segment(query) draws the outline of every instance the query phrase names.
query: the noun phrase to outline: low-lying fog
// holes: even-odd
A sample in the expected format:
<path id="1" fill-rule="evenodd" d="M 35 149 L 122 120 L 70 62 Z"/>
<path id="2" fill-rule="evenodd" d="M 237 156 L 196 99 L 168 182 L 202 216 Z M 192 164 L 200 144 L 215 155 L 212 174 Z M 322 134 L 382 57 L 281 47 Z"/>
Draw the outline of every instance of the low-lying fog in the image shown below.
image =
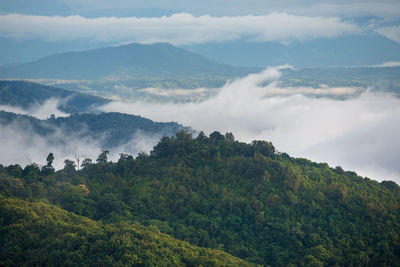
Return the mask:
<path id="1" fill-rule="evenodd" d="M 252 74 L 227 84 L 215 95 L 201 102 L 178 103 L 169 102 L 163 103 L 145 101 L 129 102 L 112 102 L 100 108 L 101 111 L 109 112 L 113 111 L 138 115 L 157 121 L 175 121 L 199 131 L 203 130 L 208 134 L 213 131 L 232 132 L 239 141 L 249 142 L 262 139 L 272 141 L 278 151 L 285 152 L 292 156 L 306 158 L 319 162 L 328 162 L 332 167 L 337 166 L 380 181 L 390 179 L 400 183 L 400 140 L 400 99 L 392 95 L 354 87 L 341 87 L 333 88 L 322 85 L 318 88 L 301 87 L 297 88 L 282 88 L 278 85 L 281 73 L 279 68 L 270 68 L 258 74 Z M 4 165 L 15 163 L 23 165 L 33 162 L 44 164 L 48 153 L 53 152 L 56 158 L 55 162 L 56 168 L 62 168 L 64 158 L 74 159 L 75 153 L 82 158 L 91 157 L 94 162 L 102 149 L 96 140 L 85 140 L 64 136 L 60 131 L 50 140 L 31 134 L 28 129 L 22 133 L 16 125 L 0 129 L 0 140 L 3 146 L 0 152 L 0 162 Z M 141 151 L 149 152 L 154 144 L 158 141 L 159 136 L 148 136 L 138 133 L 132 136 L 132 141 L 112 151 L 111 160 L 117 160 L 120 152 L 135 154 Z M 57 143 L 58 139 L 65 139 L 65 146 Z M 43 113 L 39 112 L 39 117 L 43 119 Z M 13 110 L 18 113 L 27 113 L 23 111 Z M 37 114 L 30 109 L 29 114 Z M 58 112 L 54 110 L 49 114 Z"/>
<path id="2" fill-rule="evenodd" d="M 358 174 L 379 180 L 390 179 L 400 182 L 400 99 L 390 94 L 352 87 L 329 88 L 323 85 L 319 88 L 279 88 L 279 79 L 281 75 L 279 68 L 269 68 L 260 73 L 249 75 L 243 79 L 239 79 L 225 85 L 218 94 L 202 102 L 180 103 L 154 103 L 138 101 L 133 103 L 114 102 L 102 107 L 102 111 L 115 111 L 140 115 L 156 121 L 175 121 L 209 133 L 215 130 L 222 132 L 232 132 L 238 140 L 248 142 L 257 139 L 270 140 L 279 151 L 286 152 L 292 156 L 308 158 L 318 162 L 327 162 L 332 166 L 341 166 L 347 170 L 355 170 Z"/>

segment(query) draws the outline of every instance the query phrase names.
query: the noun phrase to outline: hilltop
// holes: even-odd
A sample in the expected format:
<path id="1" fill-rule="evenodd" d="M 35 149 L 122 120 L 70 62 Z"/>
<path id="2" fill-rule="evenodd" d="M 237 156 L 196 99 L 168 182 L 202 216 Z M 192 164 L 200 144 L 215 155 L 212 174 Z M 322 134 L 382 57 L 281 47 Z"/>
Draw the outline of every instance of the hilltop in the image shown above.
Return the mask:
<path id="1" fill-rule="evenodd" d="M 400 238 L 400 187 L 392 181 L 377 182 L 338 167 L 332 168 L 324 163 L 318 163 L 277 152 L 271 142 L 257 141 L 247 144 L 235 141 L 233 135 L 214 132 L 209 137 L 201 133 L 195 139 L 187 132 L 180 132 L 174 137 L 165 137 L 157 144 L 149 155 L 142 153 L 136 158 L 123 153 L 115 164 L 100 156 L 96 165 L 86 160 L 78 172 L 73 161 L 66 160 L 64 169 L 56 172 L 41 169 L 34 164 L 22 168 L 16 164 L 0 168 L 2 194 L 33 202 L 44 201 L 103 224 L 134 223 L 155 227 L 161 232 L 198 246 L 221 250 L 252 263 L 276 266 L 298 265 L 303 266 L 348 265 L 372 266 L 385 265 L 394 266 L 400 264 L 399 252 Z M 51 231 L 46 238 L 51 238 Z"/>

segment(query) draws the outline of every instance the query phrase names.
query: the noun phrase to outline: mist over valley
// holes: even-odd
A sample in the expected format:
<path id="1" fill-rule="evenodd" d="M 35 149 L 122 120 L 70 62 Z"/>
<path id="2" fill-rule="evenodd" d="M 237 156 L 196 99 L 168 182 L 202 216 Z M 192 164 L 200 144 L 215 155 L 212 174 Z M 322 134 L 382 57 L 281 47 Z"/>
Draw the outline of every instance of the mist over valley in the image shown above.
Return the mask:
<path id="1" fill-rule="evenodd" d="M 0 5 L 0 266 L 45 266 L 49 265 L 120 266 L 400 266 L 400 141 L 400 4 L 393 1 L 310 1 L 303 3 L 292 1 L 207 1 L 203 2 L 159 1 L 43 1 L 38 5 L 22 0 L 17 2 L 5 0 Z"/>

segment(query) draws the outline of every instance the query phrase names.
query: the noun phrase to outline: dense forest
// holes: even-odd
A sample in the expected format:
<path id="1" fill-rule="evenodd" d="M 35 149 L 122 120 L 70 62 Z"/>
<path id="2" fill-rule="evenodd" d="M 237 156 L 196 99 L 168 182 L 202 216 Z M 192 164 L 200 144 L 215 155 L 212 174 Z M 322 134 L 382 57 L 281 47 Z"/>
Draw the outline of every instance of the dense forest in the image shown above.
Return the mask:
<path id="1" fill-rule="evenodd" d="M 158 266 L 163 265 L 174 266 L 178 265 L 199 266 L 219 266 L 223 265 L 240 266 L 251 266 L 251 265 L 222 251 L 196 247 L 163 234 L 155 227 L 145 227 L 139 224 L 128 224 L 123 222 L 116 224 L 104 224 L 63 210 L 53 205 L 42 203 L 34 203 L 11 197 L 7 198 L 0 194 L 0 205 L 1 225 L 0 230 L 2 237 L 0 266 L 7 266 L 124 266 Z"/>
<path id="2" fill-rule="evenodd" d="M 209 266 L 257 264 L 276 266 L 400 266 L 400 187 L 392 181 L 377 182 L 338 167 L 332 168 L 325 163 L 317 163 L 278 152 L 270 142 L 254 141 L 250 144 L 238 142 L 231 133 L 214 132 L 208 136 L 201 133 L 194 139 L 190 133 L 181 131 L 174 137 L 163 137 L 149 155 L 141 153 L 135 158 L 122 153 L 118 162 L 107 161 L 108 150 L 104 150 L 97 159 L 84 159 L 78 167 L 74 161 L 66 159 L 64 169 L 55 172 L 52 163 L 54 158 L 51 153 L 47 159 L 47 165 L 41 167 L 35 164 L 22 167 L 18 165 L 0 166 L 0 252 L 0 265 L 38 265 L 45 263 L 69 265 L 79 262 L 89 265 L 170 265 Z"/>

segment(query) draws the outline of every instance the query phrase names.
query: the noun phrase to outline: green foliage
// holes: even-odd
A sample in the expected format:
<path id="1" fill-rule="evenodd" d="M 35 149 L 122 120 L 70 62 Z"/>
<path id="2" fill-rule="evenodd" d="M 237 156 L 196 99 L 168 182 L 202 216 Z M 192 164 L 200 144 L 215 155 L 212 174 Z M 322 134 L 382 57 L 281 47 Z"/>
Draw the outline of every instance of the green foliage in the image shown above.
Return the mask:
<path id="1" fill-rule="evenodd" d="M 54 160 L 54 156 L 53 153 L 49 153 L 49 154 L 46 159 L 47 161 L 47 165 L 50 166 L 51 166 Z"/>
<path id="2" fill-rule="evenodd" d="M 167 266 L 251 266 L 251 265 L 222 251 L 196 247 L 191 245 L 186 242 L 177 240 L 160 232 L 157 227 L 145 227 L 139 224 L 120 223 L 116 224 L 105 224 L 82 217 L 45 203 L 33 203 L 14 198 L 6 198 L 0 194 L 0 216 L 1 220 L 0 233 L 0 266 L 43 266 L 47 265 L 58 266 Z"/>
<path id="3" fill-rule="evenodd" d="M 107 156 L 109 153 L 109 151 L 107 150 L 102 150 L 102 151 L 98 157 L 96 161 L 97 163 L 101 163 L 103 164 L 107 163 Z"/>
<path id="4" fill-rule="evenodd" d="M 250 262 L 274 266 L 396 266 L 400 265 L 400 194 L 398 185 L 392 182 L 377 182 L 337 167 L 333 169 L 326 164 L 318 164 L 305 159 L 292 158 L 283 153 L 277 153 L 271 142 L 257 141 L 247 144 L 234 141 L 234 135 L 215 132 L 208 137 L 201 133 L 194 140 L 189 133 L 179 132 L 176 137 L 163 137 L 148 156 L 142 152 L 136 159 L 123 153 L 117 163 L 107 162 L 100 164 L 86 164 L 80 171 L 68 172 L 67 168 L 52 174 L 39 173 L 33 165 L 22 170 L 19 166 L 0 168 L 0 191 L 5 196 L 13 196 L 33 202 L 47 202 L 79 215 L 85 216 L 97 225 L 130 225 L 139 223 L 195 245 L 212 249 L 219 249 Z M 194 260 L 188 263 L 181 256 L 177 264 L 193 264 Z M 134 253 L 129 259 L 137 261 Z M 161 253 L 158 246 L 155 253 Z M 139 258 L 145 263 L 147 259 Z"/>
<path id="5" fill-rule="evenodd" d="M 49 153 L 46 159 L 47 163 L 46 165 L 42 167 L 41 171 L 43 175 L 49 175 L 53 173 L 54 173 L 55 170 L 53 166 L 52 167 L 53 160 L 54 162 L 54 157 L 53 153 Z"/>

